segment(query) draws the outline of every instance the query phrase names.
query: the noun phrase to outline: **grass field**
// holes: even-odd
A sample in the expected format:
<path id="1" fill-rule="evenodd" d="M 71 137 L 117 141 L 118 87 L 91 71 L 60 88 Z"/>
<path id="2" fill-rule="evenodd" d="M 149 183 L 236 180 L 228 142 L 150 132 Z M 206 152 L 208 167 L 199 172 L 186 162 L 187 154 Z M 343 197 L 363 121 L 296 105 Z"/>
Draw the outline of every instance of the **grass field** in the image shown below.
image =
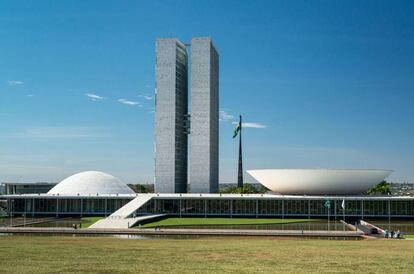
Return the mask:
<path id="1" fill-rule="evenodd" d="M 103 219 L 105 217 L 83 217 L 82 220 L 82 228 L 87 228 L 99 220 Z"/>
<path id="2" fill-rule="evenodd" d="M 414 239 L 414 235 L 405 235 L 402 237 L 410 239 Z"/>
<path id="3" fill-rule="evenodd" d="M 84 273 L 88 272 L 101 273 L 276 273 L 319 273 L 323 272 L 352 273 L 411 273 L 414 268 L 414 241 L 392 240 L 351 240 L 347 241 L 258 238 L 213 238 L 140 240 L 103 237 L 63 237 L 5 236 L 0 238 L 0 254 L 1 262 L 0 273 Z"/>
<path id="4" fill-rule="evenodd" d="M 169 218 L 145 224 L 141 227 L 148 228 L 156 227 L 158 226 L 162 227 L 181 226 L 220 225 L 252 225 L 275 224 L 300 223 L 305 222 L 317 222 L 322 220 L 316 219 L 279 219 L 241 218 Z"/>

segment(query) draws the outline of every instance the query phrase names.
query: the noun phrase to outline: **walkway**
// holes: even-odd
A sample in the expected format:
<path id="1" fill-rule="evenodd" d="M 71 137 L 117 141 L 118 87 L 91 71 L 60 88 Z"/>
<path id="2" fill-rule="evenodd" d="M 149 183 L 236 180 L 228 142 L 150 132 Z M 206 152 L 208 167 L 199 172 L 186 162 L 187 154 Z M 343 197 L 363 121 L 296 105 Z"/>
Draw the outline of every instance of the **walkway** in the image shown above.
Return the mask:
<path id="1" fill-rule="evenodd" d="M 358 229 L 365 233 L 365 235 L 376 238 L 384 238 L 385 236 L 385 231 L 381 228 L 378 227 L 363 220 L 360 220 L 358 226 L 357 224 Z"/>
<path id="2" fill-rule="evenodd" d="M 91 235 L 162 235 L 177 236 L 181 235 L 210 236 L 275 236 L 298 237 L 329 237 L 352 238 L 362 237 L 363 233 L 356 231 L 316 231 L 286 230 L 250 230 L 228 229 L 163 229 L 159 230 L 151 229 L 93 229 L 90 228 L 86 229 L 60 228 L 43 228 L 39 227 L 23 228 L 0 228 L 0 233 L 27 233 L 50 234 L 68 234 Z"/>
<path id="3" fill-rule="evenodd" d="M 135 211 L 149 201 L 154 195 L 140 195 L 116 211 L 106 218 L 98 221 L 89 227 L 89 229 L 121 229 L 128 228 L 134 226 L 137 222 L 146 220 L 160 217 L 166 215 L 164 214 L 153 215 L 138 217 L 130 217 Z"/>

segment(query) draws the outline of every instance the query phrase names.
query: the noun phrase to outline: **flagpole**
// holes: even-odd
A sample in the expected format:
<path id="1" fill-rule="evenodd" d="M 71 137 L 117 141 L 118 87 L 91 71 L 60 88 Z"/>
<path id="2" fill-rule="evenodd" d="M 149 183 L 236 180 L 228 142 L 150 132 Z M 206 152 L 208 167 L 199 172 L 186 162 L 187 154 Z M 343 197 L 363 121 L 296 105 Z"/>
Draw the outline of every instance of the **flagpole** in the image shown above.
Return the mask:
<path id="1" fill-rule="evenodd" d="M 327 211 L 328 215 L 327 213 L 328 217 L 328 231 L 330 231 L 330 205 L 331 205 L 329 200 L 327 200 L 324 205 L 325 208 L 327 208 L 328 212 Z"/>
<path id="2" fill-rule="evenodd" d="M 330 205 L 328 208 L 328 231 L 330 231 Z"/>
<path id="3" fill-rule="evenodd" d="M 243 178 L 242 159 L 242 117 L 240 114 L 239 119 L 240 130 L 239 135 L 239 152 L 238 171 L 238 176 L 237 187 L 242 188 L 243 186 Z"/>
<path id="4" fill-rule="evenodd" d="M 346 224 L 345 219 L 345 200 L 343 200 L 342 206 L 343 204 L 342 208 L 343 207 L 342 211 L 343 209 L 343 215 L 344 227 L 344 231 L 345 229 L 345 222 Z"/>

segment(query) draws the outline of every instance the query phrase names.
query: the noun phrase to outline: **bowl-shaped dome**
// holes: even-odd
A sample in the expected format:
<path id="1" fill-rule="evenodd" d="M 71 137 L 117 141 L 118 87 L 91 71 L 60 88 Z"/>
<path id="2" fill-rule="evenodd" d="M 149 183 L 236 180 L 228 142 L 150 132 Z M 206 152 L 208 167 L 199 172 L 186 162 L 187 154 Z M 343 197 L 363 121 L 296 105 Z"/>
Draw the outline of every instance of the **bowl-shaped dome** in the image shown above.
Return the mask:
<path id="1" fill-rule="evenodd" d="M 272 191 L 281 194 L 318 195 L 350 195 L 361 194 L 382 181 L 393 172 L 391 170 L 337 169 L 266 169 L 262 170 L 251 170 L 247 171 L 250 175 L 260 183 Z"/>
<path id="2" fill-rule="evenodd" d="M 122 182 L 114 176 L 102 172 L 96 171 L 87 171 L 75 174 L 63 180 L 49 191 L 48 194 L 71 195 L 85 195 L 108 194 L 134 194 L 133 190 L 129 188 L 126 184 Z"/>

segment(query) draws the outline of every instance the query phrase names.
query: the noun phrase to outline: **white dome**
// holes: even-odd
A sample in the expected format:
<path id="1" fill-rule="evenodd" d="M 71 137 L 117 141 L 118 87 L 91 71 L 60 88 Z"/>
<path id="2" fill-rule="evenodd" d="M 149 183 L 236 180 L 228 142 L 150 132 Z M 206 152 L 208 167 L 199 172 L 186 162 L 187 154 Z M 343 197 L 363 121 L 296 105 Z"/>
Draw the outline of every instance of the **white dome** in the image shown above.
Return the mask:
<path id="1" fill-rule="evenodd" d="M 102 172 L 96 171 L 88 171 L 75 174 L 63 180 L 49 191 L 48 194 L 71 195 L 85 195 L 108 194 L 134 194 L 134 191 L 125 184 L 115 177 L 111 175 Z"/>
<path id="2" fill-rule="evenodd" d="M 260 183 L 272 191 L 277 193 L 286 194 L 317 195 L 343 195 L 360 194 L 379 183 L 393 172 L 389 170 L 339 169 L 267 169 L 263 170 L 248 170 L 247 172 Z"/>

